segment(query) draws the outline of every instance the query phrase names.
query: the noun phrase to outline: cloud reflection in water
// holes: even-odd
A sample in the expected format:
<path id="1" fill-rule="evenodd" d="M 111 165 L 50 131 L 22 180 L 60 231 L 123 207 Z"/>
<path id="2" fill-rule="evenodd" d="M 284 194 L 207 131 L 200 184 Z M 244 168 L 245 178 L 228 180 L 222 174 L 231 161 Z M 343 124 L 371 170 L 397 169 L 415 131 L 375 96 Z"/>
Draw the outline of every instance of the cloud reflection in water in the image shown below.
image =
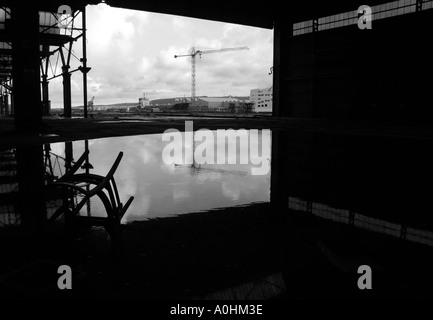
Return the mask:
<path id="1" fill-rule="evenodd" d="M 252 164 L 214 165 L 205 164 L 200 166 L 182 165 L 166 165 L 162 160 L 162 151 L 166 143 L 162 141 L 161 134 L 148 135 L 106 138 L 89 140 L 90 162 L 94 168 L 89 172 L 105 175 L 109 170 L 118 153 L 123 150 L 124 156 L 115 174 L 121 200 L 125 201 L 131 196 L 135 197 L 123 220 L 125 222 L 207 210 L 220 207 L 232 206 L 270 200 L 270 171 L 265 175 L 251 175 Z M 75 141 L 73 145 L 74 160 L 78 159 L 84 150 L 84 141 Z M 104 215 L 104 210 L 101 204 L 94 202 L 91 207 L 92 215 Z M 52 151 L 64 157 L 64 143 L 51 144 Z M 270 154 L 270 145 L 263 145 L 268 149 Z M 259 150 L 261 150 L 261 139 L 259 139 Z"/>

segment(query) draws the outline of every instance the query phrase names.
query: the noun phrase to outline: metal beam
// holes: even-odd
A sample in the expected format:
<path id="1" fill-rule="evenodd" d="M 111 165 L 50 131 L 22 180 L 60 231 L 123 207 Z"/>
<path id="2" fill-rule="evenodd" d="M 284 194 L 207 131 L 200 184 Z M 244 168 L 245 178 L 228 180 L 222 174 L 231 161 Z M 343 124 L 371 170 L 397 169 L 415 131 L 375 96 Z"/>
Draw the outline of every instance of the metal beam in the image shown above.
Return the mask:
<path id="1" fill-rule="evenodd" d="M 82 71 L 81 69 L 83 76 L 83 100 L 84 114 L 84 118 L 88 118 L 87 97 L 87 74 L 89 70 L 87 67 L 87 55 L 86 34 L 86 9 L 84 6 L 82 9 L 82 56 L 83 54 L 82 61 Z"/>
<path id="2" fill-rule="evenodd" d="M 64 56 L 63 49 L 59 51 L 62 61 L 62 66 L 63 88 L 63 95 L 64 113 L 64 117 L 69 118 L 71 118 L 72 114 L 71 88 L 71 75 L 69 71 L 69 65 L 66 61 L 65 57 Z"/>

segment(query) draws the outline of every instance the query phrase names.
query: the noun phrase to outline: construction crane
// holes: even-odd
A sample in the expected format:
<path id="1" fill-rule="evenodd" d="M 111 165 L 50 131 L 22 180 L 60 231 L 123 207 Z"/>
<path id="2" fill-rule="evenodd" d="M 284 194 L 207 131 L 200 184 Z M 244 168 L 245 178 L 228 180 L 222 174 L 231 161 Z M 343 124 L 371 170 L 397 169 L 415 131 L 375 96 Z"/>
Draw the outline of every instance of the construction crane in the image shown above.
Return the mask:
<path id="1" fill-rule="evenodd" d="M 191 56 L 191 102 L 194 102 L 196 97 L 196 56 L 198 55 L 200 58 L 202 54 L 218 53 L 232 51 L 249 50 L 249 48 L 245 46 L 243 47 L 225 48 L 219 49 L 207 50 L 201 51 L 203 50 L 197 50 L 193 47 L 190 54 L 176 55 L 175 54 L 174 58 Z"/>

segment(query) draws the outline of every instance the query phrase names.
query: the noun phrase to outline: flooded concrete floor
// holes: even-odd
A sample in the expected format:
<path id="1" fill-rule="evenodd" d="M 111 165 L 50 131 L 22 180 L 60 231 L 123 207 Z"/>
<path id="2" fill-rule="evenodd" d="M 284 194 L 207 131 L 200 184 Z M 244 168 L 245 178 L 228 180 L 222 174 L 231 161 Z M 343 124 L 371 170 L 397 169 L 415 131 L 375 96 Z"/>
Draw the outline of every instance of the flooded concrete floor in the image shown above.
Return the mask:
<path id="1" fill-rule="evenodd" d="M 241 207 L 232 207 L 169 218 L 133 222 L 122 225 L 122 240 L 113 244 L 105 230 L 98 228 L 81 228 L 68 235 L 61 222 L 43 231 L 38 231 L 5 227 L 0 229 L 0 239 L 3 245 L 0 268 L 0 297 L 15 299 L 19 298 L 64 299 L 76 298 L 201 299 L 351 299 L 432 299 L 432 247 L 360 228 L 344 223 L 338 223 L 287 207 L 278 216 L 268 202 Z M 388 169 L 389 176 L 382 178 L 396 193 L 385 199 L 394 200 L 393 210 L 401 210 L 401 216 L 396 216 L 394 211 L 380 212 L 377 219 L 414 218 L 422 227 L 427 220 L 424 211 L 411 212 L 409 204 L 417 190 L 423 194 L 429 192 L 412 183 L 419 179 L 412 169 L 424 175 L 431 174 L 428 155 L 425 150 L 433 136 L 432 128 L 389 124 L 381 126 L 371 124 L 298 119 L 206 119 L 194 118 L 194 128 L 264 128 L 276 131 L 314 132 L 317 136 L 295 136 L 288 138 L 293 144 L 285 147 L 281 156 L 289 149 L 298 151 L 289 158 L 293 171 L 282 169 L 281 173 L 291 174 L 291 193 L 321 198 L 328 201 L 343 200 L 342 206 L 358 198 L 368 176 L 379 177 L 380 168 Z M 161 117 L 129 118 L 114 122 L 110 119 L 45 119 L 45 137 L 14 133 L 12 119 L 0 119 L 0 146 L 5 149 L 10 147 L 115 136 L 160 133 L 169 128 L 184 129 L 185 118 Z M 370 140 L 362 141 L 349 157 L 340 157 L 353 143 L 353 136 L 374 138 L 378 144 L 373 148 L 381 155 L 378 167 L 374 157 L 355 161 L 353 155 L 366 154 L 363 150 L 370 150 Z M 374 290 L 360 291 L 356 284 L 359 276 L 354 270 L 361 264 L 371 265 L 374 270 Z M 62 264 L 71 265 L 74 277 L 74 290 L 60 292 L 57 288 L 57 267 Z M 401 146 L 424 158 L 412 159 L 405 151 L 399 162 L 389 165 L 386 151 L 380 146 L 384 137 L 392 138 L 391 159 Z M 357 173 L 356 178 L 363 182 L 353 199 L 341 196 L 347 191 L 347 182 L 356 183 L 347 173 Z M 388 208 L 379 206 L 377 201 L 388 202 L 377 198 L 376 202 L 361 201 L 364 210 Z M 400 182 L 411 193 L 407 200 L 400 196 L 405 191 L 397 189 Z M 329 141 L 319 133 L 345 134 L 343 140 L 328 135 Z M 420 209 L 427 208 L 427 198 L 414 202 Z M 322 179 L 316 181 L 306 179 L 312 171 Z M 380 195 L 381 187 L 373 183 L 369 189 Z M 401 175 L 402 163 L 412 163 Z M 360 171 L 358 166 L 361 162 L 369 164 Z M 411 139 L 416 139 L 416 147 L 412 148 Z M 318 195 L 311 193 L 312 188 L 317 188 Z M 402 200 L 407 206 L 399 208 Z M 308 164 L 314 155 L 315 163 Z M 336 145 L 341 148 L 327 149 Z M 344 217 L 339 210 L 338 218 Z M 321 184 L 329 180 L 332 184 Z"/>

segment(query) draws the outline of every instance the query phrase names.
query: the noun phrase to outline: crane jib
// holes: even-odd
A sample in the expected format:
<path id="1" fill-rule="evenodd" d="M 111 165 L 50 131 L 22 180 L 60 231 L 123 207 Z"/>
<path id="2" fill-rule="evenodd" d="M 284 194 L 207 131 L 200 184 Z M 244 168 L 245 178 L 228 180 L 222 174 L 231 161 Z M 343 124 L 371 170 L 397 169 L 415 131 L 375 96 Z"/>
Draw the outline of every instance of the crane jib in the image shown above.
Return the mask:
<path id="1" fill-rule="evenodd" d="M 178 55 L 174 55 L 174 58 L 191 56 L 191 102 L 194 102 L 196 97 L 196 81 L 195 68 L 196 60 L 195 58 L 198 53 L 201 58 L 201 54 L 205 54 L 218 53 L 231 51 L 248 50 L 249 50 L 249 48 L 245 46 L 243 47 L 225 48 L 219 49 L 207 50 L 203 51 L 199 50 L 196 51 L 194 47 L 191 49 L 191 53 L 189 54 Z"/>

